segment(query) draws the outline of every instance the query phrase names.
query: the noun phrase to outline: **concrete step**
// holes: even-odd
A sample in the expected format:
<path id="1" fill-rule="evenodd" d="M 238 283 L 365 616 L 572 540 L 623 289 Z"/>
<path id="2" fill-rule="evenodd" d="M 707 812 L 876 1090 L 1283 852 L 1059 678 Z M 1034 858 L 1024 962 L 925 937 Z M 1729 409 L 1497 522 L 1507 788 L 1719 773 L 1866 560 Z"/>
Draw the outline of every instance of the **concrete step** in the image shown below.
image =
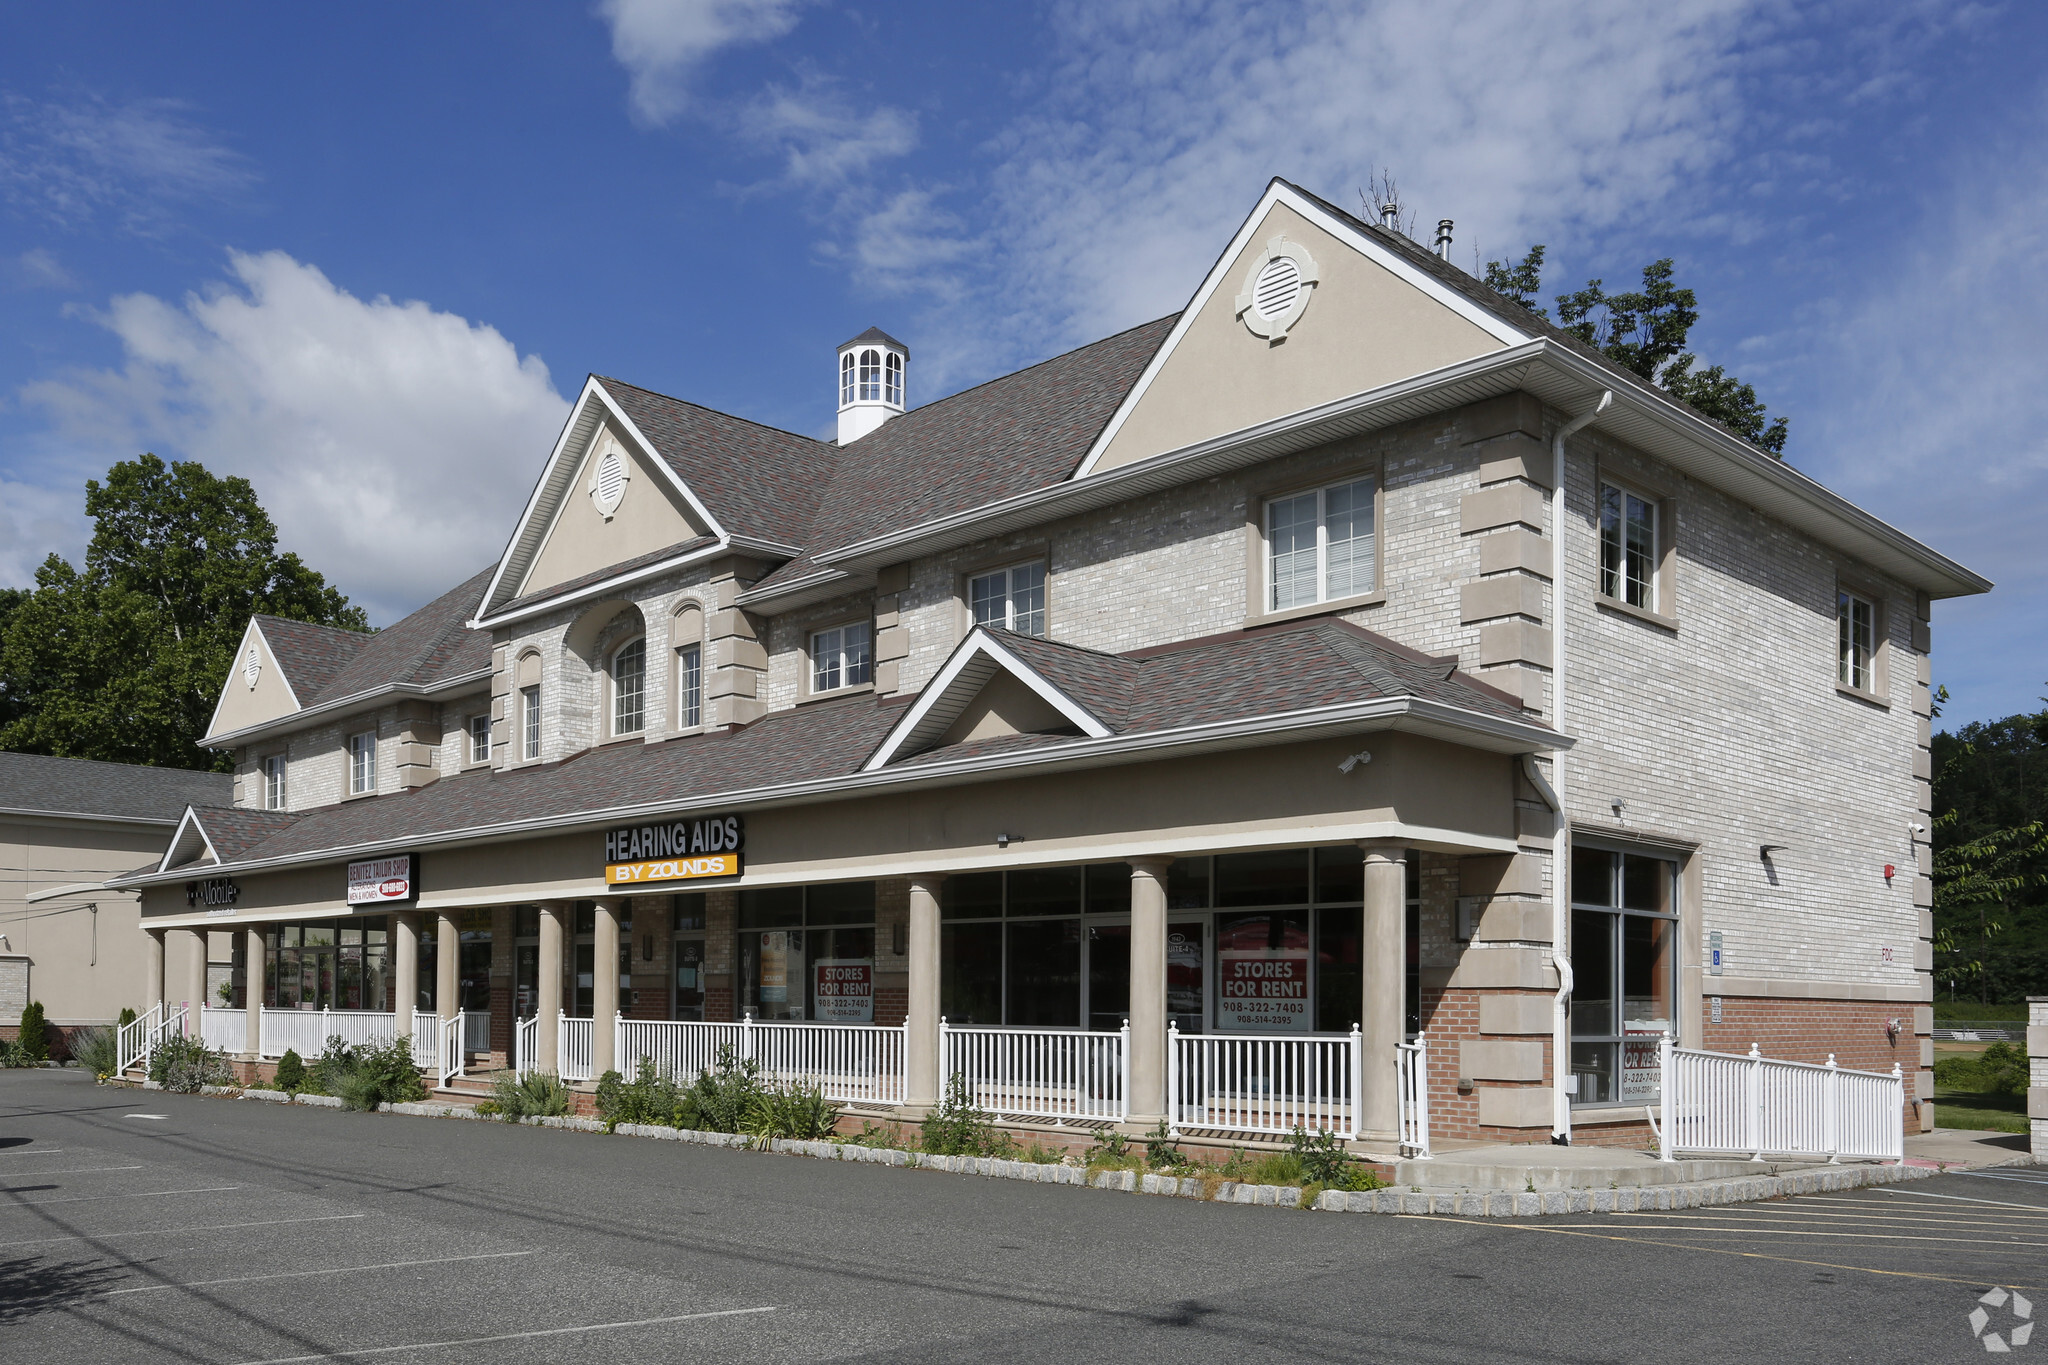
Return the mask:
<path id="1" fill-rule="evenodd" d="M 1634 1188 L 1753 1178 L 1795 1168 L 1793 1163 L 1687 1159 L 1665 1163 L 1646 1153 L 1614 1148 L 1502 1144 L 1444 1152 L 1429 1160 L 1402 1160 L 1396 1164 L 1394 1185 L 1434 1191 L 1468 1191 L 1543 1192 L 1582 1189 Z"/>

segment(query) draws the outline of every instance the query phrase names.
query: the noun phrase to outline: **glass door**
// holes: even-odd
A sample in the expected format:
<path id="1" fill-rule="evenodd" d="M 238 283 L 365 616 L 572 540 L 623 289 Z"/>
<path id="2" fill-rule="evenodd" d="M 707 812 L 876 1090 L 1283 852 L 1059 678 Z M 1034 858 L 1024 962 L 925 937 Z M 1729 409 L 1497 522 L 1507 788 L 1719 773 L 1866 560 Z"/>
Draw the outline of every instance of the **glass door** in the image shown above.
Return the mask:
<path id="1" fill-rule="evenodd" d="M 675 967 L 671 1016 L 675 1020 L 700 1021 L 704 1020 L 704 979 L 705 945 L 702 935 L 677 936 L 674 945 Z"/>
<path id="2" fill-rule="evenodd" d="M 1088 1000 L 1087 1029 L 1112 1032 L 1121 1028 L 1129 1013 L 1130 927 L 1128 923 L 1098 923 L 1089 925 L 1087 932 L 1088 965 L 1087 970 Z"/>

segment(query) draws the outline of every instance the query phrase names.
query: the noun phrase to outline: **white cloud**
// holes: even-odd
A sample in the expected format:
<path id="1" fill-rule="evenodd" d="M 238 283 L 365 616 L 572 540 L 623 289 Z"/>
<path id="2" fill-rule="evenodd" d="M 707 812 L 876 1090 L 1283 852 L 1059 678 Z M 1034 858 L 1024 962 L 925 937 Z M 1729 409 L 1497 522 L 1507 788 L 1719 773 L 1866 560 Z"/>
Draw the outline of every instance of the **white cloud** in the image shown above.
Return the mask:
<path id="1" fill-rule="evenodd" d="M 1800 448 L 1799 461 L 1846 495 L 1996 581 L 1994 593 L 1936 608 L 1936 674 L 1956 696 L 1949 719 L 1977 719 L 2039 709 L 2048 664 L 2048 558 L 2041 553 L 2041 512 L 2048 507 L 2048 395 L 2035 376 L 2041 321 L 2048 307 L 2048 102 L 2013 109 L 2003 139 L 1959 163 L 1946 184 L 1929 185 L 1922 220 L 1903 226 L 1896 253 L 1856 273 L 1859 293 L 1806 333 L 1815 349 L 1809 383 L 1819 417 Z"/>
<path id="2" fill-rule="evenodd" d="M 187 117 L 188 106 L 176 100 L 140 100 L 120 105 L 91 95 L 65 103 L 45 103 L 10 94 L 0 115 L 0 191 L 13 206 L 68 228 L 98 224 L 145 236 L 160 235 L 172 224 L 177 204 L 236 195 L 253 183 L 255 176 L 243 157 L 221 145 Z"/>
<path id="3" fill-rule="evenodd" d="M 0 586 L 31 587 L 38 567 L 53 550 L 78 565 L 89 536 L 89 524 L 83 514 L 84 480 L 91 475 L 79 473 L 69 487 L 31 484 L 0 478 Z"/>
<path id="4" fill-rule="evenodd" d="M 105 465 L 145 449 L 200 461 L 214 472 L 247 475 L 281 530 L 281 542 L 387 622 L 494 559 L 528 491 L 535 463 L 556 436 L 568 410 L 538 357 L 524 356 L 497 330 L 416 302 L 359 299 L 338 288 L 318 269 L 280 252 L 230 255 L 229 280 L 174 304 L 144 293 L 119 297 L 97 319 L 119 339 L 126 356 L 121 368 L 77 373 L 29 385 L 22 396 L 48 412 L 60 437 Z"/>
<path id="5" fill-rule="evenodd" d="M 841 189 L 883 160 L 906 155 L 917 143 L 917 121 L 912 113 L 886 105 L 862 114 L 826 82 L 811 79 L 798 89 L 772 85 L 747 107 L 741 121 L 742 132 L 751 142 L 774 149 L 784 159 L 782 181 L 793 186 L 816 189 Z"/>
<path id="6" fill-rule="evenodd" d="M 630 99 L 636 115 L 650 123 L 663 125 L 681 113 L 690 105 L 690 83 L 707 57 L 724 46 L 765 41 L 785 34 L 796 24 L 801 0 L 601 0 L 598 11 L 611 27 L 614 58 L 630 73 Z"/>
<path id="7" fill-rule="evenodd" d="M 1741 119 L 1739 44 L 1760 32 L 1751 0 L 1699 0 L 1649 8 L 1629 0 L 1380 0 L 1285 7 L 1229 0 L 1062 4 L 1052 15 L 1061 51 L 1040 103 L 1003 132 L 978 225 L 988 294 L 1001 298 L 1008 327 L 990 330 L 985 296 L 933 324 L 945 337 L 925 353 L 951 354 L 971 374 L 1095 337 L 1181 306 L 1269 177 L 1278 174 L 1357 208 L 1357 192 L 1379 168 L 1391 168 L 1423 219 L 1455 218 L 1461 265 L 1476 242 L 1495 256 L 1612 227 L 1692 199 L 1701 173 L 1723 160 Z M 956 294 L 962 280 L 949 276 L 934 292 Z M 874 283 L 894 287 L 902 282 L 880 269 Z"/>
<path id="8" fill-rule="evenodd" d="M 76 282 L 53 253 L 45 248 L 34 248 L 20 253 L 11 264 L 10 272 L 18 283 L 26 287 L 68 290 L 76 287 Z"/>

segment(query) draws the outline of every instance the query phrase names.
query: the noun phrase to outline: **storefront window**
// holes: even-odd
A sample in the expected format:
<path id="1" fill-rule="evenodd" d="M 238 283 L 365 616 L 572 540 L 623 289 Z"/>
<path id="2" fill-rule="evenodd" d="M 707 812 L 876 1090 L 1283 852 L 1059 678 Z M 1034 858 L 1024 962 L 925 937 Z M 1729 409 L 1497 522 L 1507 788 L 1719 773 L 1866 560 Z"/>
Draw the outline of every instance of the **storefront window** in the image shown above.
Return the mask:
<path id="1" fill-rule="evenodd" d="M 1572 1072 L 1577 1082 L 1576 1104 L 1648 1104 L 1660 1098 L 1657 1040 L 1673 1031 L 1675 1015 L 1678 865 L 1673 859 L 1577 846 L 1571 859 L 1571 941 L 1574 987 L 1570 1008 Z"/>
<path id="2" fill-rule="evenodd" d="M 1125 863 L 959 875 L 948 879 L 942 890 L 941 1009 L 950 1024 L 1074 1028 L 1082 1025 L 1084 958 L 1083 914 L 1129 914 L 1131 869 Z M 1113 1030 L 1122 1025 L 1128 988 L 1128 925 L 1092 927 L 1088 934 L 1116 939 L 1124 947 L 1097 945 L 1090 952 L 1089 1028 Z M 1112 959 L 1122 961 L 1123 984 L 1114 984 L 1104 965 Z"/>
<path id="3" fill-rule="evenodd" d="M 872 881 L 741 891 L 738 906 L 741 1010 L 763 1020 L 811 1020 L 836 1023 L 870 1023 L 873 1019 L 875 897 Z M 678 974 L 678 1002 L 681 1009 L 684 986 Z"/>
<path id="4" fill-rule="evenodd" d="M 390 992 L 392 982 L 387 916 L 371 916 L 355 919 L 272 925 L 265 930 L 265 958 L 262 971 L 264 1005 L 276 1009 L 391 1010 Z"/>

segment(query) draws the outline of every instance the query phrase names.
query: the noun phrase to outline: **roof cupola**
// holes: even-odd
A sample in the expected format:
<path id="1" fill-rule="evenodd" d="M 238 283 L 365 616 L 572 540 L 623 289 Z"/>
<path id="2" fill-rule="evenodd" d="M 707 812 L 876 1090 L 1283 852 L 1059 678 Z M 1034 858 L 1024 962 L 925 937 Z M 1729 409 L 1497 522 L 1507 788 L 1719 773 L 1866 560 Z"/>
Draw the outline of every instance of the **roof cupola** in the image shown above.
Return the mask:
<path id="1" fill-rule="evenodd" d="M 887 419 L 905 412 L 905 375 L 908 357 L 907 347 L 873 326 L 838 348 L 839 371 L 838 444 L 845 446 L 880 427 Z"/>

